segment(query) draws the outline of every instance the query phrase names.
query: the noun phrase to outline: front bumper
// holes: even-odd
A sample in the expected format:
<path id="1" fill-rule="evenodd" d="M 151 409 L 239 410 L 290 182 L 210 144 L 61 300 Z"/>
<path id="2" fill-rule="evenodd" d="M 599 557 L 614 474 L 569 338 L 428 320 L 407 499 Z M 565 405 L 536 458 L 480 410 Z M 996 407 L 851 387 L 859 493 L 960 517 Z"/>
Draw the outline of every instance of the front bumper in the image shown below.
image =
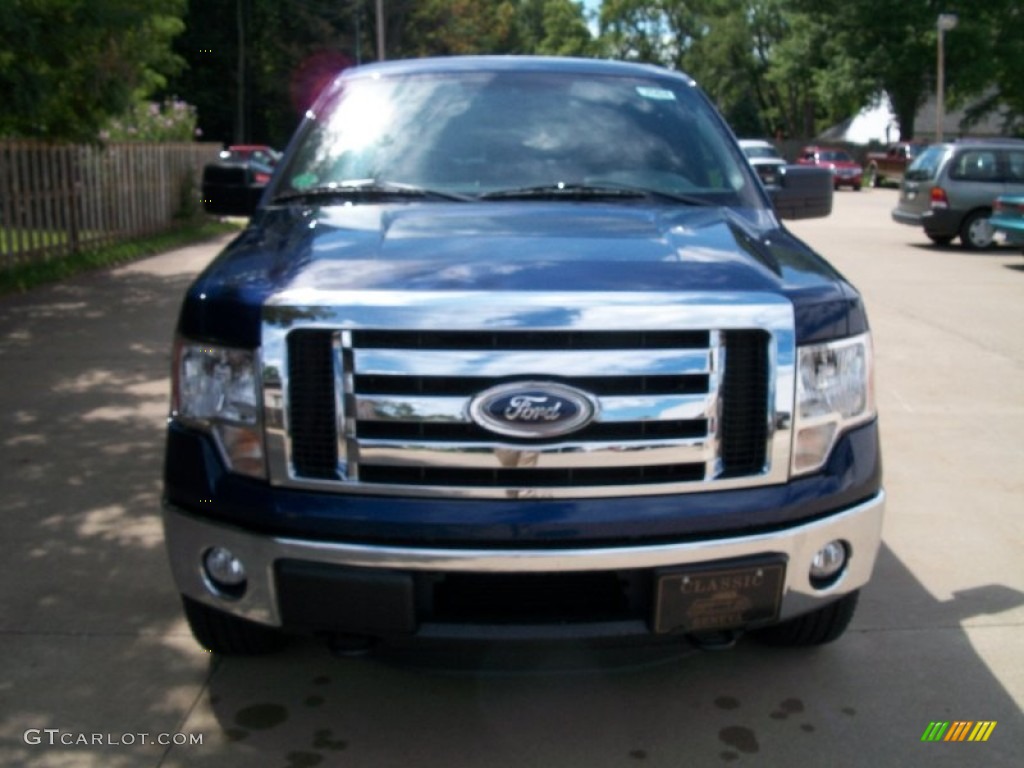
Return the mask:
<path id="1" fill-rule="evenodd" d="M 880 544 L 885 495 L 880 491 L 870 499 L 826 517 L 773 532 L 668 544 L 551 549 L 469 548 L 440 548 L 328 542 L 260 534 L 192 515 L 168 504 L 164 511 L 165 535 L 174 577 L 181 594 L 225 612 L 270 626 L 385 636 L 436 638 L 447 635 L 467 637 L 466 627 L 420 617 L 423 581 L 465 575 L 547 575 L 619 573 L 644 574 L 666 567 L 747 561 L 770 556 L 787 562 L 779 619 L 785 619 L 811 611 L 859 588 L 869 580 Z M 583 622 L 529 628 L 501 622 L 478 627 L 482 637 L 558 637 L 563 629 L 572 637 L 650 636 L 650 621 L 636 616 L 630 620 Z M 206 579 L 201 562 L 205 552 L 216 546 L 229 548 L 245 565 L 249 578 L 242 596 L 224 596 Z M 851 558 L 837 582 L 818 588 L 810 581 L 809 566 L 815 553 L 832 540 L 844 541 Z M 292 572 L 323 574 L 323 583 L 341 584 L 359 599 L 348 601 L 344 594 L 334 601 L 323 595 L 295 596 L 294 583 L 287 591 L 280 588 L 285 567 Z M 321 619 L 296 622 L 287 617 L 310 616 L 310 601 L 324 611 Z M 408 606 L 408 611 L 375 610 L 388 602 Z M 306 604 L 300 611 L 288 602 L 297 600 Z"/>
<path id="2" fill-rule="evenodd" d="M 835 174 L 833 178 L 833 183 L 835 187 L 848 186 L 860 188 L 862 186 L 863 178 L 862 174 L 848 175 Z"/>

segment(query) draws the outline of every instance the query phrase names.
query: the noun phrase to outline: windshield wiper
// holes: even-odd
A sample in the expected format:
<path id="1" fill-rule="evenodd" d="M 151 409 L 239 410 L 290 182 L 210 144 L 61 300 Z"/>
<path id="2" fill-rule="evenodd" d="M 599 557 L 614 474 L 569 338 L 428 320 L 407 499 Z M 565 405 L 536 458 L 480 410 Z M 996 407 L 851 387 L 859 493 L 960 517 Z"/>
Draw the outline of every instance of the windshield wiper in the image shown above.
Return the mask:
<path id="1" fill-rule="evenodd" d="M 381 181 L 371 179 L 362 179 L 301 189 L 296 189 L 283 192 L 274 197 L 273 203 L 301 202 L 306 201 L 314 202 L 327 199 L 356 200 L 364 199 L 377 200 L 385 198 L 412 198 L 428 200 L 441 200 L 463 202 L 473 199 L 462 195 L 395 182 Z"/>
<path id="2" fill-rule="evenodd" d="M 548 199 L 601 199 L 616 198 L 620 199 L 659 198 L 692 205 L 702 206 L 711 205 L 709 201 L 699 197 L 615 182 L 603 182 L 599 184 L 560 183 L 499 190 L 481 194 L 478 198 L 483 200 Z"/>

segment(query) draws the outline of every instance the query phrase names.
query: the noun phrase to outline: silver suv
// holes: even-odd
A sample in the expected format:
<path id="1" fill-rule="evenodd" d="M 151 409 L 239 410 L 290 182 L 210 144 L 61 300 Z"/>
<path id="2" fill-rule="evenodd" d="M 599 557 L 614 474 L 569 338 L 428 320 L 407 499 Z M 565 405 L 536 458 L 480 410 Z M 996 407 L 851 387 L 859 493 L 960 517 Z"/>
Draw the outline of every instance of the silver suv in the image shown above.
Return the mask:
<path id="1" fill-rule="evenodd" d="M 932 145 L 913 161 L 905 174 L 898 205 L 892 212 L 892 219 L 899 223 L 923 227 L 925 233 L 935 244 L 946 245 L 958 236 L 963 247 L 969 249 L 986 249 L 994 244 L 994 233 L 989 220 L 994 199 L 1001 194 L 1024 194 L 1024 141 L 1015 139 L 969 139 L 948 143 Z"/>

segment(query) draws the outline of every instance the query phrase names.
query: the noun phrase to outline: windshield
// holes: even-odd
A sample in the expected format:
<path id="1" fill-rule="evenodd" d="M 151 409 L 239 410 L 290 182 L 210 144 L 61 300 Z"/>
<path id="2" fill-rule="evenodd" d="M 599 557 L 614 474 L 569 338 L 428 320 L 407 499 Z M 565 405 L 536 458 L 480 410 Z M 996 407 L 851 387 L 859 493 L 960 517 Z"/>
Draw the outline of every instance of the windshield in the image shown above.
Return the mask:
<path id="1" fill-rule="evenodd" d="M 844 151 L 831 150 L 821 151 L 819 156 L 822 161 L 837 162 L 853 162 L 851 157 Z"/>
<path id="2" fill-rule="evenodd" d="M 746 163 L 703 96 L 682 81 L 570 73 L 487 71 L 354 77 L 321 106 L 308 123 L 276 190 L 281 195 L 373 182 L 472 197 L 500 192 L 545 188 L 620 185 L 722 205 L 762 206 Z"/>
<path id="3" fill-rule="evenodd" d="M 778 152 L 774 148 L 765 146 L 746 146 L 742 148 L 747 157 L 754 159 L 761 159 L 765 158 L 778 159 L 782 159 Z"/>
<path id="4" fill-rule="evenodd" d="M 905 174 L 906 179 L 921 181 L 933 180 L 937 175 L 940 164 L 946 152 L 946 147 L 942 145 L 933 145 L 924 150 L 925 151 L 912 161 Z"/>

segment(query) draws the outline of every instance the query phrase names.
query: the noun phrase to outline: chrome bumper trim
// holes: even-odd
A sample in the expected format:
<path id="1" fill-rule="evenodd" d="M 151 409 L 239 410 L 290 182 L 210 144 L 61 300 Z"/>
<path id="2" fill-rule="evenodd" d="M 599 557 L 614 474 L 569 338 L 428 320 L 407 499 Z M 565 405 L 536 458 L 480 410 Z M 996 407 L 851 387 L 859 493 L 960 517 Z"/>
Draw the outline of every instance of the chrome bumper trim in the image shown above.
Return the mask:
<path id="1" fill-rule="evenodd" d="M 770 554 L 782 555 L 788 559 L 781 618 L 799 615 L 863 586 L 869 580 L 880 544 L 885 495 L 881 492 L 870 500 L 827 518 L 771 533 L 661 545 L 568 549 L 470 549 L 420 548 L 326 542 L 266 536 L 192 516 L 168 505 L 164 510 L 165 538 L 176 583 L 184 595 L 239 616 L 274 626 L 281 624 L 275 591 L 274 562 L 285 559 L 353 567 L 442 572 L 529 573 L 631 569 L 691 565 Z M 201 556 L 212 546 L 226 546 L 244 562 L 250 577 L 246 593 L 239 599 L 222 598 L 210 593 L 201 570 Z M 822 590 L 810 584 L 808 570 L 813 554 L 835 538 L 847 542 L 851 562 L 838 582 Z"/>

